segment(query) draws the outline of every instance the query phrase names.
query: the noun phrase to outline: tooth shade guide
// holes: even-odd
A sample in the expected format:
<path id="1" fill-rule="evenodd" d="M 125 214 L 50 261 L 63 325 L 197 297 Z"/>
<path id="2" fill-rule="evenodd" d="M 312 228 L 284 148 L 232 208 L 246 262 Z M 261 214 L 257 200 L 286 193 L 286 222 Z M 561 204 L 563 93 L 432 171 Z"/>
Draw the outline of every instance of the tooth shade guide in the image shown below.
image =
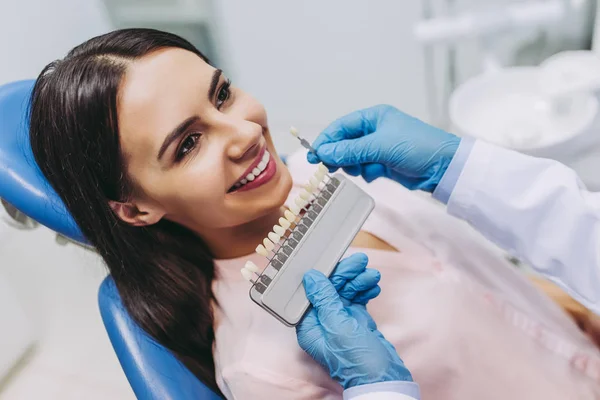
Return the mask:
<path id="1" fill-rule="evenodd" d="M 267 238 L 266 237 L 263 241 L 263 244 L 266 250 L 268 251 L 272 251 L 274 248 L 275 247 L 273 242 L 272 242 Z"/>
<path id="2" fill-rule="evenodd" d="M 246 268 L 242 268 L 241 271 L 242 276 L 244 279 L 253 283 L 255 283 L 255 281 L 253 279 L 253 272 L 249 270 Z"/>
<path id="3" fill-rule="evenodd" d="M 260 271 L 259 267 L 251 261 L 247 261 L 244 268 L 255 273 L 259 273 Z"/>
<path id="4" fill-rule="evenodd" d="M 256 253 L 257 253 L 262 256 L 267 257 L 268 257 L 269 252 L 267 250 L 261 243 L 260 245 L 258 245 L 256 249 Z"/>
<path id="5" fill-rule="evenodd" d="M 286 215 L 286 219 L 291 222 L 295 222 L 297 216 L 299 215 L 300 211 L 299 207 L 295 205 L 290 205 L 288 212 L 291 213 Z M 294 219 L 292 221 L 291 216 L 292 215 L 294 215 Z"/>
<path id="6" fill-rule="evenodd" d="M 290 228 L 291 224 L 291 223 L 288 218 L 287 213 L 288 210 L 287 209 L 285 214 L 284 212 L 285 218 L 281 217 L 278 222 L 279 222 L 279 225 L 286 229 L 286 230 Z M 294 219 L 295 221 L 295 217 L 294 215 Z M 292 215 L 293 217 L 293 214 Z"/>
<path id="7" fill-rule="evenodd" d="M 281 235 L 279 235 L 273 232 L 269 232 L 268 237 L 268 239 L 272 242 L 276 244 L 277 242 L 278 244 L 281 239 Z"/>
<path id="8" fill-rule="evenodd" d="M 301 209 L 305 208 L 308 203 L 304 198 L 300 197 L 299 197 L 295 199 L 295 201 L 296 205 Z"/>
<path id="9" fill-rule="evenodd" d="M 312 191 L 303 190 L 299 195 L 303 200 L 308 201 L 311 196 L 312 192 Z"/>
<path id="10" fill-rule="evenodd" d="M 337 263 L 368 216 L 374 205 L 371 198 L 347 178 L 335 176 L 323 175 L 323 182 L 318 182 L 313 191 L 307 190 L 313 200 L 297 216 L 286 209 L 284 213 L 285 217 L 280 219 L 280 224 L 273 227 L 273 233 L 279 234 L 283 229 L 286 235 L 277 235 L 282 238 L 277 244 L 266 267 L 250 290 L 250 296 L 253 301 L 287 326 L 296 326 L 309 305 L 300 279 L 307 270 L 314 268 L 329 276 Z"/>
<path id="11" fill-rule="evenodd" d="M 281 237 L 284 237 L 286 233 L 286 228 L 283 227 L 279 225 L 275 225 L 273 228 L 273 232 Z"/>

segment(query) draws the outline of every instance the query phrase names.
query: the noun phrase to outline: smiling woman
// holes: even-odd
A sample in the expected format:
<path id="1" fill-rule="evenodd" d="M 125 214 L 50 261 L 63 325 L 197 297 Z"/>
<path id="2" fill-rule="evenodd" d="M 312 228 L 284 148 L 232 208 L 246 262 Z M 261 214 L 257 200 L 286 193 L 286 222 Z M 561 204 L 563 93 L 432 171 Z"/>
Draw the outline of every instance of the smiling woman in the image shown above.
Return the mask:
<path id="1" fill-rule="evenodd" d="M 117 31 L 92 39 L 72 50 L 66 58 L 47 65 L 36 82 L 31 103 L 31 143 L 38 164 L 77 222 L 83 233 L 104 259 L 116 283 L 125 305 L 132 316 L 146 331 L 170 349 L 195 373 L 217 391 L 212 358 L 213 326 L 211 285 L 215 275 L 212 258 L 229 258 L 251 253 L 263 234 L 276 223 L 291 186 L 291 177 L 274 150 L 264 108 L 252 97 L 231 85 L 220 69 L 215 69 L 201 53 L 185 40 L 167 33 L 144 29 Z"/>

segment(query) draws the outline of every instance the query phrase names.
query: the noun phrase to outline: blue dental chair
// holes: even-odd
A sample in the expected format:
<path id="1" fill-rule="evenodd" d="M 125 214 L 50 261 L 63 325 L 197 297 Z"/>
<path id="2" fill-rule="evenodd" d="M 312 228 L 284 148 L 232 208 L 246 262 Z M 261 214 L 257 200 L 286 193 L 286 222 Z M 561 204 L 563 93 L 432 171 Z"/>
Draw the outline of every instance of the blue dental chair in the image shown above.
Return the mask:
<path id="1" fill-rule="evenodd" d="M 34 81 L 29 80 L 11 83 L 0 87 L 0 197 L 31 218 L 66 237 L 84 244 L 85 240 L 59 198 L 47 182 L 35 162 L 29 144 L 27 113 L 29 99 Z M 131 386 L 138 399 L 183 400 L 193 399 L 208 400 L 221 399 L 200 381 L 166 349 L 151 338 L 130 318 L 123 306 L 113 280 L 109 276 L 102 283 L 99 290 L 99 305 L 103 321 L 116 354 Z"/>

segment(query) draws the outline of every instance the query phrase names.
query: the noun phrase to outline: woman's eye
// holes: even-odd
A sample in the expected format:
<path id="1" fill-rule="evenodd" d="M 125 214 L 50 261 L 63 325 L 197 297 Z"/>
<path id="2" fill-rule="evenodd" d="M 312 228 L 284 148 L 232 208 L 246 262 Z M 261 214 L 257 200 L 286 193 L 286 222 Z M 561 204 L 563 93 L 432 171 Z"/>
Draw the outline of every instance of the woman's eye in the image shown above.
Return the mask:
<path id="1" fill-rule="evenodd" d="M 185 138 L 178 149 L 176 157 L 178 161 L 180 160 L 187 155 L 196 147 L 200 134 L 193 134 Z"/>
<path id="2" fill-rule="evenodd" d="M 230 93 L 230 88 L 231 82 L 228 81 L 222 86 L 217 94 L 216 103 L 217 109 L 220 109 L 223 104 L 229 99 L 231 92 Z"/>

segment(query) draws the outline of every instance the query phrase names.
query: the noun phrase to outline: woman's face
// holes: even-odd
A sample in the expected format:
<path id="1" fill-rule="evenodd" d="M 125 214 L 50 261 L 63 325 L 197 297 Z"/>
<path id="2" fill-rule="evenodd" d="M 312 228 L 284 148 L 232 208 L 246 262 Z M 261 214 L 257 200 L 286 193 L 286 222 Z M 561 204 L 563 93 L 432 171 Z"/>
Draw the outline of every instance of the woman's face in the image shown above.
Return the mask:
<path id="1" fill-rule="evenodd" d="M 125 213 L 130 222 L 141 225 L 155 223 L 163 217 L 198 231 L 206 231 L 242 225 L 278 210 L 284 202 L 291 187 L 291 177 L 275 151 L 268 127 L 266 111 L 259 102 L 243 91 L 230 85 L 222 72 L 209 65 L 193 53 L 180 49 L 169 48 L 154 52 L 129 65 L 119 90 L 118 117 L 120 140 L 128 172 L 137 191 L 129 202 L 135 206 L 136 213 Z"/>

